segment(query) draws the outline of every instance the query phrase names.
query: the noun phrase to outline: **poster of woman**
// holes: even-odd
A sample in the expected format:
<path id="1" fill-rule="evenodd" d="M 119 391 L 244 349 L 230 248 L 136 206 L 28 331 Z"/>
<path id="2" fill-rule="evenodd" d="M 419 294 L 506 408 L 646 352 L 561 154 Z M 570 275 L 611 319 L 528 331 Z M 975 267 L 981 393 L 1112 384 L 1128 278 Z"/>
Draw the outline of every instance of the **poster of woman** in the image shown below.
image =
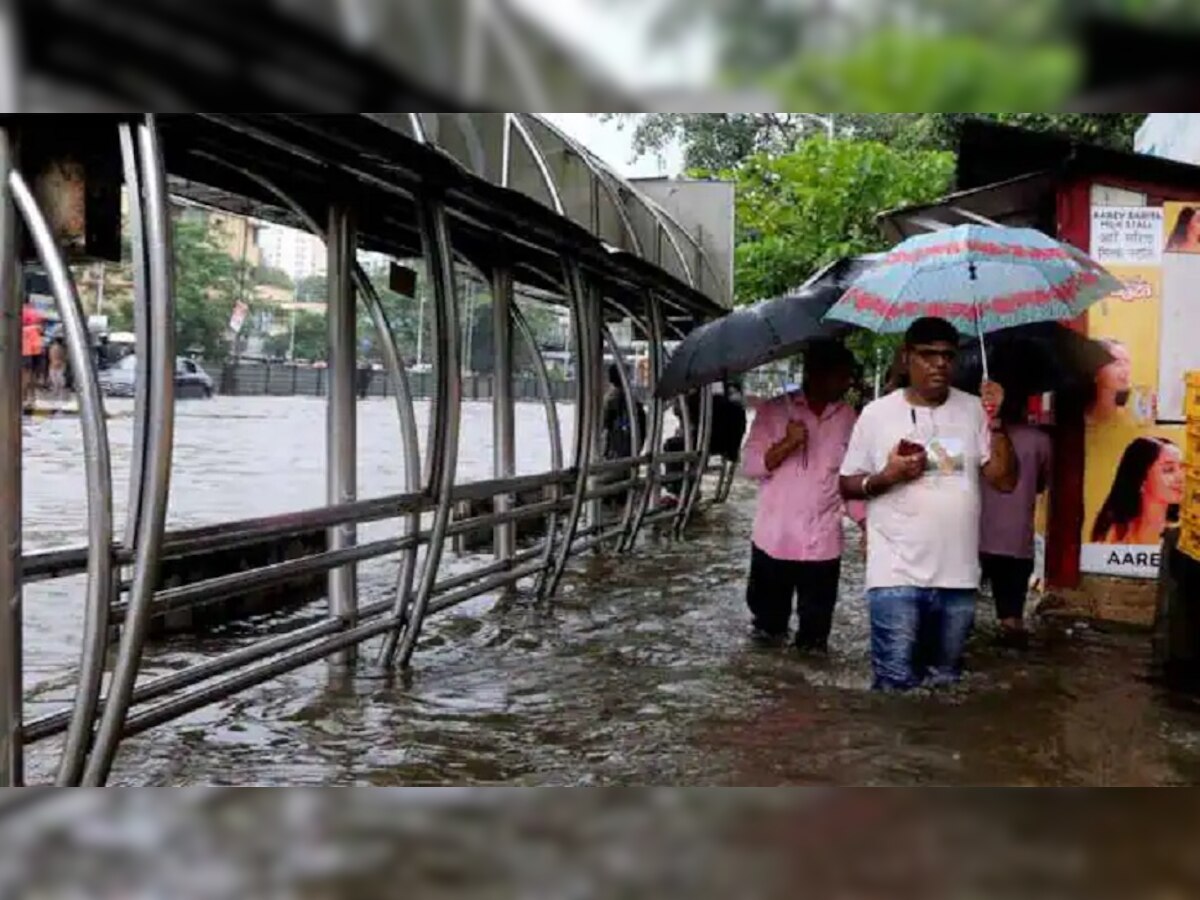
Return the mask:
<path id="1" fill-rule="evenodd" d="M 1173 203 L 1165 204 L 1164 210 L 1167 235 L 1164 251 L 1168 253 L 1200 253 L 1200 210 L 1197 206 Z"/>
<path id="2" fill-rule="evenodd" d="M 1166 437 L 1136 437 L 1127 445 L 1114 474 L 1107 497 L 1096 515 L 1091 534 L 1092 543 L 1107 544 L 1158 545 L 1167 525 L 1177 520 L 1185 488 L 1185 472 L 1182 453 L 1179 447 Z"/>

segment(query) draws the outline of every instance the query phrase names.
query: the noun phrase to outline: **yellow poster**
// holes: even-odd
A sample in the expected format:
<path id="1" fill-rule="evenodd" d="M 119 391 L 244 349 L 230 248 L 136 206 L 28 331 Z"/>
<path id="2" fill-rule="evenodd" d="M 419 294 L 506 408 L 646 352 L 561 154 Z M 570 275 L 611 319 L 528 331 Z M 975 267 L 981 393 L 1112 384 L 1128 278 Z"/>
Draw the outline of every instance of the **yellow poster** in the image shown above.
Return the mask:
<path id="1" fill-rule="evenodd" d="M 1118 266 L 1109 264 L 1108 269 L 1123 282 L 1123 289 L 1092 307 L 1088 315 L 1089 337 L 1104 343 L 1114 360 L 1099 371 L 1086 409 L 1085 480 L 1081 569 L 1086 572 L 1152 579 L 1158 575 L 1159 550 L 1163 529 L 1177 517 L 1186 479 L 1181 448 L 1182 428 L 1157 425 L 1158 413 L 1162 275 L 1161 265 Z"/>

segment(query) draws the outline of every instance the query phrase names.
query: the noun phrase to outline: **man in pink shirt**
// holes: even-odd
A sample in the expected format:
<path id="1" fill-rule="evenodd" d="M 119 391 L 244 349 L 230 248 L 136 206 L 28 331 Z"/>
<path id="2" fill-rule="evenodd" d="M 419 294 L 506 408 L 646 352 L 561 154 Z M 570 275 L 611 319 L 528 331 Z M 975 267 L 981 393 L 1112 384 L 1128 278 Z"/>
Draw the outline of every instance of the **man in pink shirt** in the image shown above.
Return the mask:
<path id="1" fill-rule="evenodd" d="M 855 376 L 855 360 L 849 351 L 837 342 L 816 343 L 806 352 L 802 390 L 772 400 L 758 407 L 744 453 L 744 473 L 760 482 L 759 501 L 752 537 L 752 558 L 746 596 L 757 638 L 773 642 L 786 638 L 795 595 L 799 622 L 795 640 L 798 649 L 819 652 L 826 650 L 838 593 L 843 546 L 842 517 L 848 512 L 839 491 L 839 471 L 857 417 L 843 400 Z M 849 511 L 861 526 L 863 518 L 861 504 Z"/>

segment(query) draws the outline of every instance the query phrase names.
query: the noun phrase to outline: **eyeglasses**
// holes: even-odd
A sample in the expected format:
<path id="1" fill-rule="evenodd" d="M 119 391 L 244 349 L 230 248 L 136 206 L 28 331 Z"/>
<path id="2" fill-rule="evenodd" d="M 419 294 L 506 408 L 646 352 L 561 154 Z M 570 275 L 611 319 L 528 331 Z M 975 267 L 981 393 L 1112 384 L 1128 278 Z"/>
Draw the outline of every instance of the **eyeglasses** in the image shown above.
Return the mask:
<path id="1" fill-rule="evenodd" d="M 958 350 L 952 349 L 914 348 L 911 352 L 921 359 L 924 363 L 932 364 L 938 361 L 943 361 L 948 365 L 952 365 L 957 361 L 958 355 Z"/>

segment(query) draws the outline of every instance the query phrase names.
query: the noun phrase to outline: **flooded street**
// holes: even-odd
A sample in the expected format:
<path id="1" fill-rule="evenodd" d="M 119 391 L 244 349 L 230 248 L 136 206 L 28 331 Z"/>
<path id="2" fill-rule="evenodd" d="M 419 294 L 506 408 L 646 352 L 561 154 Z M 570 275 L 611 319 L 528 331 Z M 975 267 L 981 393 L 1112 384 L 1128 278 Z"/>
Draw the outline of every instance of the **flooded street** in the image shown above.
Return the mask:
<path id="1" fill-rule="evenodd" d="M 754 503 L 753 486 L 739 481 L 729 505 L 699 513 L 685 543 L 649 537 L 630 558 L 576 558 L 557 598 L 541 607 L 525 593 L 481 598 L 430 619 L 408 676 L 372 672 L 370 644 L 354 677 L 337 676 L 318 663 L 123 743 L 111 781 L 116 784 L 511 784 L 515 785 L 1200 784 L 1200 708 L 1149 683 L 1149 637 L 1074 626 L 1042 627 L 1028 652 L 992 647 L 993 616 L 983 605 L 965 681 L 952 690 L 897 698 L 870 694 L 866 612 L 857 555 L 846 564 L 829 659 L 814 660 L 750 645 L 742 593 Z M 222 398 L 180 405 L 171 527 L 294 510 L 322 501 L 324 403 L 315 399 Z M 77 541 L 84 525 L 77 421 L 35 422 L 26 427 L 27 541 L 30 547 Z M 70 696 L 81 615 L 78 580 L 31 586 L 26 593 L 29 716 L 57 708 Z M 360 495 L 369 497 L 403 489 L 394 409 L 385 400 L 360 403 Z M 159 672 L 322 614 L 318 606 L 198 642 L 185 640 L 156 648 L 144 671 Z M 465 411 L 462 477 L 488 478 L 491 462 L 490 409 L 470 403 Z M 549 465 L 541 407 L 518 407 L 519 471 L 537 472 Z M 123 502 L 131 421 L 115 406 L 111 423 L 118 500 Z M 396 563 L 387 559 L 362 567 L 363 602 L 388 596 Z M 30 750 L 30 781 L 47 777 L 56 761 L 51 743 Z M 565 406 L 563 426 L 569 448 L 571 408 Z"/>

